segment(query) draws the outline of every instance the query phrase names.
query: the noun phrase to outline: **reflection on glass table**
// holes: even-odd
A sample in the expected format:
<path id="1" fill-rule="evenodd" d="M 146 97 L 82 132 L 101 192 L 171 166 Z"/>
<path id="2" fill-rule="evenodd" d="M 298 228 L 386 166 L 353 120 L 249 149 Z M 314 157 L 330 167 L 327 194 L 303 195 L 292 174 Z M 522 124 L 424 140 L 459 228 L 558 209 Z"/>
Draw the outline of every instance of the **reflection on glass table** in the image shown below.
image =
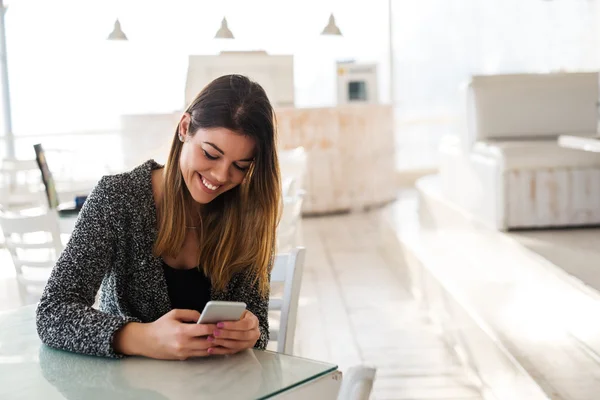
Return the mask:
<path id="1" fill-rule="evenodd" d="M 0 399 L 7 399 L 117 399 L 252 399 L 281 398 L 290 399 L 313 398 L 336 399 L 342 376 L 333 365 L 267 351 L 250 350 L 231 356 L 200 358 L 184 361 L 163 361 L 134 357 L 117 360 L 76 354 L 49 348 L 41 343 L 35 330 L 35 307 L 29 306 L 8 312 L 0 313 Z"/>

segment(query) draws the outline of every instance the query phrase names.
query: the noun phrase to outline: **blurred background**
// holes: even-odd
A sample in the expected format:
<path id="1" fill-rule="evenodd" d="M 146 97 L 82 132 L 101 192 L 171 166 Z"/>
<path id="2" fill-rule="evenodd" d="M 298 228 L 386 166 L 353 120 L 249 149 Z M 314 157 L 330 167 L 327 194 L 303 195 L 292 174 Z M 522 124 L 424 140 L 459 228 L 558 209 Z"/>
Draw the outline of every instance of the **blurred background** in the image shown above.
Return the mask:
<path id="1" fill-rule="evenodd" d="M 126 171 L 150 158 L 165 162 L 178 120 L 192 98 L 211 80 L 228 72 L 245 74 L 263 84 L 277 112 L 285 210 L 278 231 L 279 253 L 295 255 L 297 272 L 293 281 L 273 283 L 273 294 L 282 295 L 292 314 L 288 323 L 273 309 L 273 327 L 288 326 L 286 335 L 273 342 L 273 350 L 336 363 L 343 372 L 356 365 L 378 372 L 365 397 L 389 399 L 594 399 L 600 391 L 600 347 L 598 262 L 600 210 L 600 141 L 597 136 L 600 56 L 600 3 L 596 0 L 438 0 L 304 1 L 278 0 L 172 1 L 4 0 L 1 48 L 0 211 L 4 236 L 0 253 L 0 310 L 35 303 L 53 265 L 69 237 L 78 214 L 62 211 L 62 205 L 81 203 L 101 176 Z M 18 243 L 45 239 L 45 251 L 29 256 Z M 294 285 L 296 295 L 286 299 L 285 284 Z M 43 163 L 37 155 L 33 145 L 43 145 Z M 41 179 L 45 167 L 51 179 Z"/>
<path id="2" fill-rule="evenodd" d="M 457 90 L 473 73 L 531 72 L 598 68 L 598 4 L 594 1 L 557 1 L 479 0 L 410 2 L 392 1 L 391 11 L 387 1 L 353 2 L 331 1 L 229 1 L 217 3 L 175 0 L 167 4 L 151 1 L 65 1 L 7 0 L 6 35 L 16 153 L 24 156 L 31 153 L 25 136 L 46 135 L 43 141 L 62 140 L 76 147 L 82 135 L 106 143 L 119 131 L 119 116 L 124 114 L 169 112 L 184 109 L 182 94 L 185 87 L 188 56 L 194 54 L 217 54 L 223 50 L 264 50 L 271 54 L 290 54 L 294 56 L 294 98 L 296 107 L 335 106 L 335 61 L 344 59 L 376 63 L 378 68 L 379 103 L 393 104 L 395 112 L 396 167 L 400 170 L 428 169 L 436 166 L 436 147 L 442 134 L 451 132 L 463 110 Z M 232 44 L 213 39 L 225 16 L 235 37 Z M 320 35 L 332 12 L 344 36 L 334 38 Z M 129 41 L 105 41 L 117 18 Z M 77 134 L 79 139 L 58 139 L 67 134 Z"/>

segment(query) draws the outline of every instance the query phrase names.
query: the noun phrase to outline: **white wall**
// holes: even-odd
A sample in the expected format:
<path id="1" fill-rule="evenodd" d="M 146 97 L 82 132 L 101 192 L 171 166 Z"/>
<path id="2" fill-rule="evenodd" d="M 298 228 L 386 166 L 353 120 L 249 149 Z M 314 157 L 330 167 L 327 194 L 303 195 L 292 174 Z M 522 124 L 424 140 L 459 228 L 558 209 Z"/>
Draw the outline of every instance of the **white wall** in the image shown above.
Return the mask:
<path id="1" fill-rule="evenodd" d="M 14 126 L 16 134 L 35 132 L 66 132 L 76 130 L 110 129 L 116 126 L 119 114 L 168 112 L 182 108 L 188 54 L 214 54 L 223 49 L 238 50 L 261 49 L 274 54 L 295 54 L 297 105 L 302 106 L 332 105 L 335 98 L 335 59 L 352 57 L 361 60 L 387 63 L 385 52 L 387 48 L 385 1 L 375 0 L 370 3 L 368 15 L 361 2 L 268 0 L 207 2 L 192 0 L 172 0 L 168 2 L 151 0 L 98 1 L 64 0 L 21 0 L 11 2 L 7 18 L 7 29 Z M 342 39 L 319 36 L 333 10 L 344 35 Z M 212 39 L 224 14 L 237 40 L 229 43 Z M 105 41 L 117 16 L 130 40 L 126 42 Z M 32 120 L 31 110 L 35 105 L 36 117 Z M 388 90 L 381 90 L 386 101 Z"/>
<path id="2" fill-rule="evenodd" d="M 187 57 L 191 54 L 215 53 L 222 49 L 263 49 L 274 54 L 294 53 L 296 105 L 301 106 L 327 106 L 335 103 L 334 62 L 336 58 L 353 58 L 380 63 L 380 94 L 383 102 L 389 102 L 387 1 L 293 0 L 236 0 L 208 2 L 193 0 L 119 0 L 93 2 L 77 0 L 19 0 L 9 2 L 7 29 L 14 126 L 16 134 L 105 130 L 117 129 L 120 114 L 174 111 L 182 107 Z M 437 165 L 436 146 L 442 134 L 455 131 L 463 108 L 456 89 L 473 73 L 589 69 L 600 67 L 600 15 L 598 1 L 586 0 L 443 0 L 409 1 L 393 0 L 395 96 L 396 100 L 398 167 L 408 169 Z M 227 15 L 230 27 L 237 38 L 235 42 L 217 43 L 212 39 L 223 15 Z M 344 35 L 341 39 L 319 36 L 332 10 Z M 106 38 L 118 16 L 130 41 L 126 43 L 106 42 Z"/>

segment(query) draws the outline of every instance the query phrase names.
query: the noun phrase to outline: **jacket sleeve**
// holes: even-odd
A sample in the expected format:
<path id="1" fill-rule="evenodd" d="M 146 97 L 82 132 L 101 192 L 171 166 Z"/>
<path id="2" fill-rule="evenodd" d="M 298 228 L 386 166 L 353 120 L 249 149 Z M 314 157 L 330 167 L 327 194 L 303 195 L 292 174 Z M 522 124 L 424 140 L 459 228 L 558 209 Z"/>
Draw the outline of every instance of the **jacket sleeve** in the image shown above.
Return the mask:
<path id="1" fill-rule="evenodd" d="M 99 288 L 115 257 L 116 232 L 112 223 L 111 213 L 116 211 L 110 177 L 104 177 L 99 182 L 87 199 L 80 212 L 69 242 L 59 258 L 51 274 L 37 308 L 36 318 L 37 332 L 43 343 L 51 347 L 85 354 L 110 357 L 123 357 L 113 351 L 112 344 L 113 336 L 122 326 L 138 319 L 107 314 L 92 308 Z"/>

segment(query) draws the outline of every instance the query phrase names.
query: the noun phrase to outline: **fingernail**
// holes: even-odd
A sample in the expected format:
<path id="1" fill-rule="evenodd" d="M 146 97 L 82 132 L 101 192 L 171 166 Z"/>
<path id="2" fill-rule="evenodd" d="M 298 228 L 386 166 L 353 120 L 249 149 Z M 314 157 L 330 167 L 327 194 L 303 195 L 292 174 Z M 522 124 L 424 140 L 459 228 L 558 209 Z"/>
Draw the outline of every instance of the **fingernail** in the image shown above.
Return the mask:
<path id="1" fill-rule="evenodd" d="M 210 336 L 206 339 L 210 342 L 212 342 L 216 339 L 212 336 Z"/>
<path id="2" fill-rule="evenodd" d="M 215 330 L 213 333 L 214 336 L 218 336 L 220 335 L 220 331 L 219 330 Z"/>
<path id="3" fill-rule="evenodd" d="M 225 323 L 221 322 L 217 324 L 218 329 L 219 328 L 223 328 L 224 326 L 224 324 Z"/>
<path id="4" fill-rule="evenodd" d="M 210 348 L 206 351 L 210 354 L 212 354 L 214 350 L 214 348 Z"/>

